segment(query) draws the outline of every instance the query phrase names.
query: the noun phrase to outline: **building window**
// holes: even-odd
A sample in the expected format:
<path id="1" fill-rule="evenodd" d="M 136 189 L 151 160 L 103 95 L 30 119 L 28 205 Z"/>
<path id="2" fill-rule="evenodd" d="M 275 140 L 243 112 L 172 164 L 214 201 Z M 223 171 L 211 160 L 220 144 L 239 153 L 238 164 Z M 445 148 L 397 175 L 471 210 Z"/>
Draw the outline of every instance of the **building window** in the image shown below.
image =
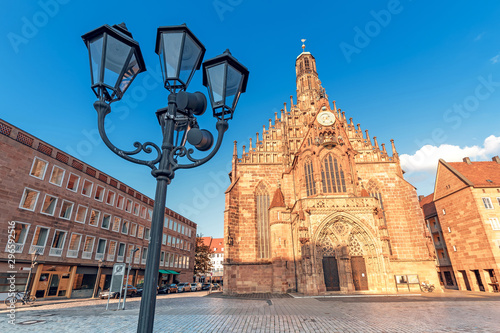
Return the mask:
<path id="1" fill-rule="evenodd" d="M 315 183 L 314 185 L 313 166 L 312 161 L 309 160 L 304 163 L 304 172 L 306 183 L 306 188 L 307 196 L 315 195 L 316 194 Z"/>
<path id="2" fill-rule="evenodd" d="M 136 223 L 132 223 L 131 225 L 130 236 L 135 237 L 137 232 L 137 225 Z"/>
<path id="3" fill-rule="evenodd" d="M 100 215 L 100 211 L 93 209 L 92 208 L 89 221 L 89 225 L 96 227 L 98 226 L 99 222 Z"/>
<path id="4" fill-rule="evenodd" d="M 96 252 L 95 259 L 98 260 L 103 260 L 104 258 L 105 251 L 107 240 L 105 239 L 99 239 Z"/>
<path id="5" fill-rule="evenodd" d="M 256 214 L 258 238 L 258 254 L 259 258 L 270 258 L 269 229 L 269 217 L 268 210 L 270 202 L 269 199 L 269 195 L 265 187 L 261 182 L 256 190 Z"/>
<path id="6" fill-rule="evenodd" d="M 29 253 L 31 253 L 35 252 L 40 255 L 44 255 L 43 254 L 48 237 L 49 231 L 50 229 L 45 227 L 37 226 L 32 240 L 32 245 L 30 250 Z"/>
<path id="7" fill-rule="evenodd" d="M 152 219 L 153 211 L 152 209 L 148 209 L 147 212 L 147 217 L 146 215 L 147 220 L 151 221 Z"/>
<path id="8" fill-rule="evenodd" d="M 177 222 L 174 222 L 174 226 L 173 230 L 176 231 L 177 231 Z"/>
<path id="9" fill-rule="evenodd" d="M 116 207 L 119 209 L 123 209 L 124 199 L 124 197 L 120 195 L 117 196 Z"/>
<path id="10" fill-rule="evenodd" d="M 81 223 L 85 223 L 86 216 L 88 208 L 84 206 L 80 205 L 79 205 L 76 212 L 75 221 Z"/>
<path id="11" fill-rule="evenodd" d="M 78 257 L 78 253 L 82 237 L 82 234 L 72 233 L 68 249 L 67 254 L 66 256 L 70 258 L 76 258 Z"/>
<path id="12" fill-rule="evenodd" d="M 346 192 L 346 188 L 344 174 L 342 167 L 338 161 L 329 154 L 323 160 L 321 172 L 322 177 L 323 191 L 325 193 L 342 193 Z"/>
<path id="13" fill-rule="evenodd" d="M 131 199 L 126 199 L 125 210 L 125 211 L 130 213 L 131 212 L 133 203 Z"/>
<path id="14" fill-rule="evenodd" d="M 57 202 L 57 198 L 47 194 L 45 194 L 45 195 L 41 210 L 41 213 L 44 214 L 52 216 L 54 215 L 55 209 Z"/>
<path id="15" fill-rule="evenodd" d="M 94 241 L 95 241 L 95 237 L 91 236 L 86 236 L 82 255 L 82 259 L 91 259 L 93 251 Z"/>
<path id="16" fill-rule="evenodd" d="M 124 257 L 125 251 L 125 243 L 119 243 L 117 258 L 117 261 L 122 262 Z"/>
<path id="17" fill-rule="evenodd" d="M 169 235 L 168 234 L 167 242 L 167 246 L 171 246 L 171 238 L 173 238 Z"/>
<path id="18" fill-rule="evenodd" d="M 488 197 L 483 197 L 482 200 L 484 205 L 486 209 L 494 209 L 491 199 Z"/>
<path id="19" fill-rule="evenodd" d="M 306 57 L 305 56 L 304 61 L 305 69 L 308 70 L 310 69 L 310 63 L 308 58 Z"/>
<path id="20" fill-rule="evenodd" d="M 167 236 L 164 232 L 162 235 L 162 244 L 165 245 L 167 244 Z"/>
<path id="21" fill-rule="evenodd" d="M 39 194 L 39 192 L 32 189 L 26 188 L 25 188 L 19 207 L 20 208 L 32 211 L 34 211 Z"/>
<path id="22" fill-rule="evenodd" d="M 145 228 L 144 237 L 145 240 L 150 240 L 150 230 L 149 228 Z"/>
<path id="23" fill-rule="evenodd" d="M 24 248 L 24 246 L 27 236 L 27 234 L 29 230 L 30 224 L 19 222 L 10 221 L 8 225 L 12 225 L 13 222 L 14 224 L 14 245 L 15 253 L 22 253 Z M 8 252 L 12 250 L 12 245 L 11 245 L 7 242 L 5 251 Z"/>
<path id="24" fill-rule="evenodd" d="M 100 201 L 102 202 L 104 198 L 104 194 L 105 190 L 103 186 L 97 185 L 94 197 L 95 200 Z"/>
<path id="25" fill-rule="evenodd" d="M 121 233 L 124 234 L 128 234 L 129 228 L 129 221 L 125 220 L 124 220 L 122 224 Z"/>
<path id="26" fill-rule="evenodd" d="M 138 203 L 134 203 L 133 210 L 133 214 L 137 216 L 139 215 L 139 212 L 140 208 L 139 210 L 140 205 Z"/>
<path id="27" fill-rule="evenodd" d="M 146 208 L 142 206 L 141 207 L 141 218 L 146 218 Z"/>
<path id="28" fill-rule="evenodd" d="M 174 220 L 170 219 L 169 224 L 169 229 L 171 229 L 172 231 L 173 225 L 173 221 Z"/>
<path id="29" fill-rule="evenodd" d="M 104 213 L 106 214 L 103 214 L 103 218 L 101 226 L 101 228 L 109 230 L 110 226 L 111 218 L 111 216 L 112 215 Z"/>
<path id="30" fill-rule="evenodd" d="M 163 251 L 161 251 L 160 260 L 160 266 L 164 266 L 165 252 Z"/>
<path id="31" fill-rule="evenodd" d="M 53 166 L 52 172 L 51 175 L 49 182 L 50 183 L 57 186 L 61 186 L 62 184 L 65 172 L 65 170 L 57 166 Z"/>
<path id="32" fill-rule="evenodd" d="M 48 164 L 49 163 L 43 160 L 42 160 L 37 157 L 35 157 L 33 161 L 32 168 L 31 167 L 30 175 L 36 178 L 43 180 L 45 175 Z"/>
<path id="33" fill-rule="evenodd" d="M 114 257 L 116 252 L 116 249 L 117 241 L 111 240 L 110 241 L 108 249 L 107 256 L 106 260 L 109 261 L 114 261 Z"/>
<path id="34" fill-rule="evenodd" d="M 113 220 L 112 231 L 117 232 L 121 231 L 120 230 L 120 228 L 121 218 L 115 216 Z"/>
<path id="35" fill-rule="evenodd" d="M 498 219 L 499 218 L 489 218 L 489 220 L 491 224 L 493 230 L 500 230 L 500 223 Z"/>
<path id="36" fill-rule="evenodd" d="M 142 239 L 144 234 L 144 226 L 140 225 L 139 225 L 138 229 L 138 233 L 137 237 L 140 239 Z"/>
<path id="37" fill-rule="evenodd" d="M 73 206 L 74 204 L 71 202 L 64 200 L 63 200 L 60 213 L 60 218 L 69 220 L 71 217 Z"/>
<path id="38" fill-rule="evenodd" d="M 106 204 L 111 205 L 115 204 L 114 203 L 115 197 L 115 193 L 112 191 L 108 190 L 108 193 L 106 199 Z"/>
<path id="39" fill-rule="evenodd" d="M 51 256 L 59 256 L 59 258 L 62 254 L 66 236 L 66 231 L 59 230 L 55 230 L 55 231 L 49 254 Z"/>
<path id="40" fill-rule="evenodd" d="M 147 247 L 144 247 L 142 251 L 142 257 L 141 264 L 145 264 L 146 262 L 147 257 L 148 249 Z"/>
<path id="41" fill-rule="evenodd" d="M 74 192 L 76 192 L 79 184 L 80 177 L 72 173 L 70 173 L 70 175 L 68 179 L 67 188 L 68 189 Z"/>
<path id="42" fill-rule="evenodd" d="M 87 196 L 85 197 L 90 197 L 92 192 L 93 187 L 93 183 L 90 181 L 86 179 L 84 179 L 82 189 L 82 195 Z"/>

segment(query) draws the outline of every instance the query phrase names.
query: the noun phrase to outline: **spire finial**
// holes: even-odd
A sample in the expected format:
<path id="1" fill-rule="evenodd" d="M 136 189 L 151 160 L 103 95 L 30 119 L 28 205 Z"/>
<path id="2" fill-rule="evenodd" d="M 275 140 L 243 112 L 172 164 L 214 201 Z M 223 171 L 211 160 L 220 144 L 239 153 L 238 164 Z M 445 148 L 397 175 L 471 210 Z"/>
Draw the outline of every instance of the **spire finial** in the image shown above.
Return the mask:
<path id="1" fill-rule="evenodd" d="M 302 47 L 304 53 L 305 50 L 305 44 L 304 44 L 306 40 L 307 39 L 301 39 L 302 44 L 303 42 Z"/>

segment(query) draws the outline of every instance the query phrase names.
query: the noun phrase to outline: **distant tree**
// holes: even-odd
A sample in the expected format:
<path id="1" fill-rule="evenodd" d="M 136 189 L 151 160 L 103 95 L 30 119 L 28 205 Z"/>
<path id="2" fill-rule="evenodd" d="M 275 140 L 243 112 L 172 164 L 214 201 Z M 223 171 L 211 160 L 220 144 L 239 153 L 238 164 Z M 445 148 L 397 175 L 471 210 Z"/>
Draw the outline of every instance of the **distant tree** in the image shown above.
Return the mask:
<path id="1" fill-rule="evenodd" d="M 212 262 L 211 264 L 210 256 L 213 252 L 208 245 L 205 245 L 202 238 L 202 235 L 197 235 L 195 253 L 195 266 L 194 271 L 195 275 L 203 275 L 210 271 L 212 267 Z"/>

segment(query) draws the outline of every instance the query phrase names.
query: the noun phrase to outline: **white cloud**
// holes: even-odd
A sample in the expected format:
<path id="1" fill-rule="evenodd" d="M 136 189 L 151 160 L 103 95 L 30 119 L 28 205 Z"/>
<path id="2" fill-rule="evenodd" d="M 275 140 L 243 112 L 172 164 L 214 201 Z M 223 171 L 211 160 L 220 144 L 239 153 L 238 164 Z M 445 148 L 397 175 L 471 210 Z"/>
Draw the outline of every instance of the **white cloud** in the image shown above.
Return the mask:
<path id="1" fill-rule="evenodd" d="M 485 139 L 482 147 L 476 145 L 469 147 L 460 147 L 455 145 L 443 144 L 438 147 L 429 145 L 425 145 L 417 151 L 413 155 L 403 154 L 400 157 L 402 168 L 407 172 L 420 172 L 435 171 L 439 159 L 441 158 L 448 162 L 462 161 L 463 157 L 468 157 L 472 160 L 486 160 L 495 155 L 500 154 L 500 137 L 492 135 Z"/>
<path id="2" fill-rule="evenodd" d="M 500 62 L 500 54 L 497 54 L 497 55 L 491 58 L 490 60 L 492 64 L 496 64 L 496 63 Z"/>
<path id="3" fill-rule="evenodd" d="M 475 37 L 474 41 L 479 41 L 485 34 L 485 32 L 483 32 L 481 33 Z"/>

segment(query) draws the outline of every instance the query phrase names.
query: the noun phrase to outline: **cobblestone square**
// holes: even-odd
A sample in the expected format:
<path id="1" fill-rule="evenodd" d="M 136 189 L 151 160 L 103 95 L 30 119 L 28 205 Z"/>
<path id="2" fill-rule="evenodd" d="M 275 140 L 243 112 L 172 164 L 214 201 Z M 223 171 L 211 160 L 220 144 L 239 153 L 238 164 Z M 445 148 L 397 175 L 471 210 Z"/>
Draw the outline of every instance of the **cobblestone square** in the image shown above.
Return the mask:
<path id="1" fill-rule="evenodd" d="M 337 332 L 500 332 L 500 296 L 465 295 L 452 295 L 379 296 L 307 298 L 233 298 L 217 295 L 207 296 L 205 292 L 163 296 L 158 298 L 154 332 Z M 62 302 L 54 304 L 39 301 L 36 307 L 19 307 L 16 312 L 16 326 L 7 324 L 7 313 L 3 308 L 0 314 L 3 318 L 0 324 L 0 332 L 135 332 L 137 323 L 140 299 L 127 300 L 127 309 L 122 311 L 109 310 L 105 312 L 106 300 L 91 300 Z M 114 299 L 110 304 L 110 309 L 116 309 L 117 305 Z"/>

